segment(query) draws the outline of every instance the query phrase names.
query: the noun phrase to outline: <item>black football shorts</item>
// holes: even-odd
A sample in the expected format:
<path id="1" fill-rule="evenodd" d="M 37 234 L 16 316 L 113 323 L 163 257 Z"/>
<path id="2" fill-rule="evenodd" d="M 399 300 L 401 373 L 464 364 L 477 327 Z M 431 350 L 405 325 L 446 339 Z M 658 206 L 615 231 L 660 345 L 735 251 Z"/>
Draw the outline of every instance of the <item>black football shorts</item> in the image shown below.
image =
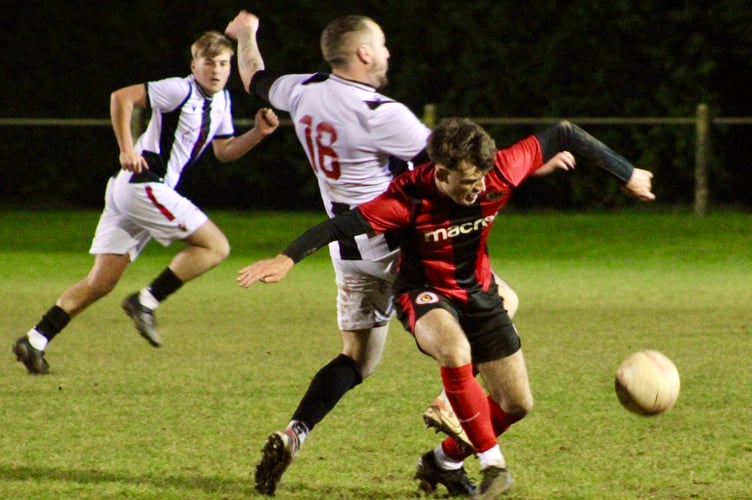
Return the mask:
<path id="1" fill-rule="evenodd" d="M 458 307 L 454 302 L 431 289 L 414 289 L 395 296 L 395 303 L 399 320 L 408 331 L 413 333 L 415 324 L 418 319 L 434 308 L 441 308 L 446 310 L 458 320 L 471 346 L 473 364 L 493 361 L 513 354 L 521 348 L 521 340 L 512 321 L 507 312 L 501 305 L 489 310 L 474 311 Z"/>

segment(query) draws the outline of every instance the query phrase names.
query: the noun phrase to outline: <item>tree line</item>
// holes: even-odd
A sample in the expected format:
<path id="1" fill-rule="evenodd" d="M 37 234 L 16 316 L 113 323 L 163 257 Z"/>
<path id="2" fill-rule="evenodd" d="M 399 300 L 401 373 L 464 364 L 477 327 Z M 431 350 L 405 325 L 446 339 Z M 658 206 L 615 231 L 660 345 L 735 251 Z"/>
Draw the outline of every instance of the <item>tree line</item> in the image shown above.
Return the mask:
<path id="1" fill-rule="evenodd" d="M 509 0 L 449 1 L 363 1 L 335 2 L 276 0 L 254 8 L 261 19 L 259 42 L 268 68 L 275 72 L 327 71 L 317 47 L 321 29 L 336 15 L 355 12 L 373 17 L 384 29 L 390 54 L 390 85 L 382 91 L 420 114 L 427 103 L 435 104 L 438 116 L 503 117 L 649 116 L 692 117 L 698 103 L 707 103 L 715 116 L 752 116 L 752 100 L 746 96 L 752 83 L 752 11 L 745 0 L 695 1 L 626 0 L 596 1 L 535 0 L 524 5 Z M 0 94 L 0 113 L 5 117 L 107 118 L 110 92 L 127 84 L 189 74 L 189 45 L 203 30 L 222 29 L 241 7 L 218 1 L 46 2 L 28 0 L 5 12 L 0 44 L 14 49 L 0 51 L 4 88 Z M 4 127 L 0 151 L 0 188 L 4 204 L 27 204 L 30 198 L 42 204 L 101 207 L 105 180 L 117 170 L 117 145 L 109 127 Z M 186 176 L 181 188 L 205 208 L 319 208 L 316 184 L 291 127 L 283 127 L 249 155 L 233 164 L 221 165 L 209 153 Z M 599 126 L 583 127 L 638 165 L 656 172 L 656 192 L 663 204 L 690 205 L 692 201 L 695 135 L 691 127 L 662 125 Z M 627 202 L 604 176 L 578 169 L 573 175 L 530 180 L 512 200 L 520 208 L 548 207 L 577 208 L 619 207 Z M 710 185 L 713 202 L 749 206 L 752 175 L 745 148 L 752 138 L 750 126 L 714 127 Z M 244 94 L 235 70 L 230 83 L 235 117 L 249 119 L 263 102 Z M 533 126 L 488 126 L 500 147 L 537 130 Z"/>

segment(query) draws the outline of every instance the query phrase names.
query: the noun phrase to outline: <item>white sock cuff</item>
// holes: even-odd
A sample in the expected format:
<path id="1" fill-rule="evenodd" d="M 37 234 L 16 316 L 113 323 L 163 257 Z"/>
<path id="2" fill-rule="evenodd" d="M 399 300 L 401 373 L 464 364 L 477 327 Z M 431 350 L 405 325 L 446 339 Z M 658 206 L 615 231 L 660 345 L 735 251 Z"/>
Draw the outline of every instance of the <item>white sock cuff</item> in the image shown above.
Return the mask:
<path id="1" fill-rule="evenodd" d="M 45 349 L 48 342 L 48 339 L 35 328 L 31 328 L 27 334 L 28 339 L 30 344 L 37 350 L 42 351 Z"/>
<path id="2" fill-rule="evenodd" d="M 148 287 L 142 289 L 139 293 L 139 302 L 144 306 L 152 310 L 156 309 L 159 305 L 159 301 L 153 296 L 149 288 Z"/>
<path id="3" fill-rule="evenodd" d="M 505 459 L 502 453 L 498 444 L 490 449 L 478 454 L 479 462 L 482 470 L 489 466 L 495 466 L 503 468 L 506 468 L 506 464 Z"/>
<path id="4" fill-rule="evenodd" d="M 287 429 L 293 429 L 297 436 L 299 441 L 299 444 L 301 447 L 306 438 L 308 433 L 310 432 L 305 424 L 296 420 L 293 420 L 288 423 Z"/>
<path id="5" fill-rule="evenodd" d="M 440 443 L 434 450 L 434 456 L 439 467 L 445 470 L 456 470 L 460 469 L 463 465 L 464 461 L 460 461 L 458 462 L 447 456 L 442 447 Z"/>

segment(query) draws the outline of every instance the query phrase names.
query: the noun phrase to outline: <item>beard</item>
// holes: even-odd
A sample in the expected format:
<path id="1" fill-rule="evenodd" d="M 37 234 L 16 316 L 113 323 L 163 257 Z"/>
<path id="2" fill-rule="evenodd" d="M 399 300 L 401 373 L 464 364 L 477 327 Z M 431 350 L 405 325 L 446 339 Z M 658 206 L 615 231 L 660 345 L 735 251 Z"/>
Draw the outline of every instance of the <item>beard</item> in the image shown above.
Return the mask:
<path id="1" fill-rule="evenodd" d="M 379 71 L 374 72 L 375 79 L 376 83 L 376 89 L 381 89 L 387 86 L 389 82 L 387 74 L 388 66 L 384 64 L 384 67 L 377 70 Z"/>
<path id="2" fill-rule="evenodd" d="M 382 74 L 384 75 L 379 76 L 377 89 L 381 89 L 387 86 L 389 82 L 386 74 Z"/>

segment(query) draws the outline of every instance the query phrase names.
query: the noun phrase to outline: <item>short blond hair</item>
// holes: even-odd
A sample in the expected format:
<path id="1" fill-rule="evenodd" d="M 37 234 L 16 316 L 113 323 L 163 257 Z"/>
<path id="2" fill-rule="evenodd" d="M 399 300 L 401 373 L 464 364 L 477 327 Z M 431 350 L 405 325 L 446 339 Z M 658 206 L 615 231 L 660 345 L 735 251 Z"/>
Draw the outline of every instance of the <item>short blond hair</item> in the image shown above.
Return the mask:
<path id="1" fill-rule="evenodd" d="M 217 31 L 207 31 L 200 36 L 191 46 L 191 54 L 194 60 L 207 57 L 213 58 L 223 53 L 227 52 L 234 55 L 234 47 L 233 43 L 229 38 Z"/>

